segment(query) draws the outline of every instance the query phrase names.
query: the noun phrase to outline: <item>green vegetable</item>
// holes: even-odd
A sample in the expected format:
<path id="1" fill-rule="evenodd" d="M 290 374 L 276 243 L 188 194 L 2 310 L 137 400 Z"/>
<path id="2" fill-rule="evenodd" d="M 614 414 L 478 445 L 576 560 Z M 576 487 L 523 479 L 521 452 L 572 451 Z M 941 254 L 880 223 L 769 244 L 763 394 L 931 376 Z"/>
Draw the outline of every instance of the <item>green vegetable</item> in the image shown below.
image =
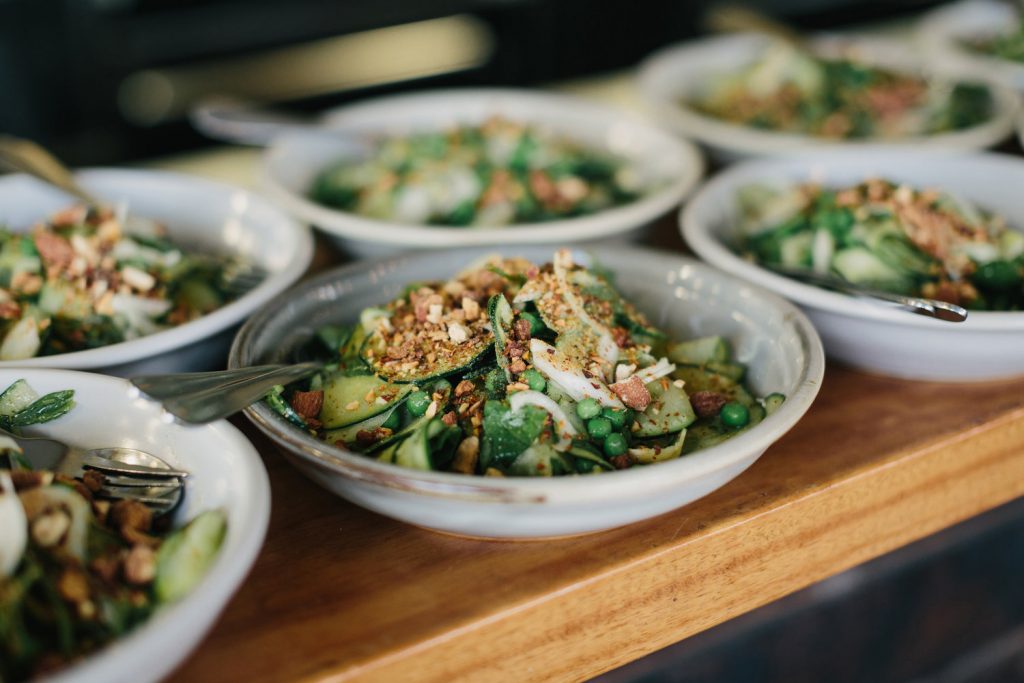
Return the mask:
<path id="1" fill-rule="evenodd" d="M 612 424 L 609 419 L 602 417 L 596 417 L 589 420 L 586 425 L 587 432 L 592 438 L 600 440 L 606 438 L 612 431 Z"/>
<path id="2" fill-rule="evenodd" d="M 156 559 L 156 575 L 153 586 L 157 599 L 164 603 L 176 602 L 190 593 L 201 580 L 214 560 L 226 534 L 227 520 L 225 513 L 219 510 L 209 510 L 200 514 L 183 527 L 171 533 L 159 548 Z"/>
<path id="3" fill-rule="evenodd" d="M 604 451 L 609 457 L 613 457 L 621 455 L 625 453 L 627 449 L 627 442 L 625 436 L 617 432 L 608 435 L 604 442 Z"/>
<path id="4" fill-rule="evenodd" d="M 588 420 L 597 416 L 601 413 L 601 406 L 594 398 L 585 398 L 578 402 L 576 408 L 576 412 L 579 417 L 585 420 Z"/>
<path id="5" fill-rule="evenodd" d="M 432 400 L 430 395 L 423 391 L 413 391 L 410 395 L 406 403 L 407 410 L 414 416 L 418 417 L 424 415 Z"/>
<path id="6" fill-rule="evenodd" d="M 724 424 L 730 427 L 739 428 L 747 425 L 750 419 L 749 410 L 743 404 L 736 402 L 728 402 L 722 406 L 719 416 Z"/>
<path id="7" fill-rule="evenodd" d="M 545 390 L 547 383 L 543 375 L 534 368 L 530 368 L 522 374 L 522 377 L 526 382 L 531 390 L 541 392 Z"/>
<path id="8" fill-rule="evenodd" d="M 601 416 L 609 421 L 613 429 L 619 430 L 625 427 L 631 421 L 632 413 L 631 409 L 619 409 L 604 407 L 601 412 Z"/>
<path id="9" fill-rule="evenodd" d="M 500 401 L 488 400 L 484 407 L 483 430 L 480 458 L 482 469 L 495 465 L 508 464 L 538 439 L 548 417 L 548 413 L 539 407 L 527 405 L 518 411 L 513 411 Z"/>

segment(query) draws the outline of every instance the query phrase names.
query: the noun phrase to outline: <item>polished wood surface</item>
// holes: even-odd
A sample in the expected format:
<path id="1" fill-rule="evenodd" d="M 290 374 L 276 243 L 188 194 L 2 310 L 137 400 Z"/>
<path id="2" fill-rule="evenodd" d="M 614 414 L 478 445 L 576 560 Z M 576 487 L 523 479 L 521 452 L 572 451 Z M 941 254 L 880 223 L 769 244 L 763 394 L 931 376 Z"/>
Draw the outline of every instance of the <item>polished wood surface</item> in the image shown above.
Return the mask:
<path id="1" fill-rule="evenodd" d="M 963 385 L 916 383 L 877 377 L 830 364 L 820 396 L 804 419 L 744 474 L 699 502 L 649 521 L 590 536 L 543 542 L 488 542 L 441 535 L 396 522 L 352 505 L 318 488 L 287 465 L 275 447 L 250 426 L 237 420 L 262 452 L 272 480 L 273 510 L 267 541 L 252 572 L 208 638 L 172 679 L 183 682 L 236 680 L 391 681 L 581 680 L 632 660 L 831 575 L 1024 494 L 1024 381 Z M 668 249 L 680 246 L 665 221 L 654 242 Z M 316 268 L 336 262 L 341 256 L 321 243 Z"/>

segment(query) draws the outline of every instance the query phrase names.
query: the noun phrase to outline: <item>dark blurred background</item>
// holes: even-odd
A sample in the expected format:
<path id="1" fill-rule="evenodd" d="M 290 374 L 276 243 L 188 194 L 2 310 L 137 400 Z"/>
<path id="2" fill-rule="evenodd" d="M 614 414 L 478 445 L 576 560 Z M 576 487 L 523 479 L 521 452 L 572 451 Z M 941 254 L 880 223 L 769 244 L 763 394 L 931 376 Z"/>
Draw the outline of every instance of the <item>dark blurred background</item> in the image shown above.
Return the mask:
<path id="1" fill-rule="evenodd" d="M 371 94 L 444 85 L 532 85 L 626 69 L 660 46 L 701 33 L 701 18 L 712 3 L 707 0 L 631 0 L 627 2 L 590 2 L 586 0 L 27 0 L 0 0 L 0 130 L 38 140 L 73 165 L 106 164 L 154 156 L 208 144 L 190 129 L 184 118 L 189 108 L 212 93 L 313 111 Z M 750 3 L 801 28 L 819 29 L 890 20 L 919 12 L 936 2 L 921 0 L 764 0 Z"/>

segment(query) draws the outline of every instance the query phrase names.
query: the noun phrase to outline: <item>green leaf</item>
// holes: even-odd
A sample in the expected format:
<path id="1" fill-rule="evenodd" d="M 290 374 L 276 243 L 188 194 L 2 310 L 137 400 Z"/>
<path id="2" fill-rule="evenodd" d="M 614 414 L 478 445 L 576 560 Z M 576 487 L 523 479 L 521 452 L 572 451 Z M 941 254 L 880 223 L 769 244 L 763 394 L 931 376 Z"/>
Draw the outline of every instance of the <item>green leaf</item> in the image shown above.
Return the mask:
<path id="1" fill-rule="evenodd" d="M 495 465 L 507 465 L 536 441 L 544 428 L 548 415 L 546 411 L 535 406 L 524 406 L 520 411 L 513 411 L 501 401 L 488 400 L 484 407 L 483 440 L 481 451 L 481 464 L 483 469 Z"/>

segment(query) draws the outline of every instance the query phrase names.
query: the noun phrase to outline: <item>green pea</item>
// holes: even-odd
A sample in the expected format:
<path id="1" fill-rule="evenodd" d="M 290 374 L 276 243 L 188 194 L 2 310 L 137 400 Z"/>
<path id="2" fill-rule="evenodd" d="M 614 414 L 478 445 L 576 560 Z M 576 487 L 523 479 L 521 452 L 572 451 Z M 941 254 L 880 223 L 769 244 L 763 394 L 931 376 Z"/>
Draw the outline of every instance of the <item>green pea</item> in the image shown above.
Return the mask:
<path id="1" fill-rule="evenodd" d="M 605 454 L 612 458 L 623 454 L 627 451 L 627 444 L 626 439 L 621 433 L 613 432 L 606 437 L 603 445 Z"/>
<path id="2" fill-rule="evenodd" d="M 425 392 L 417 390 L 410 394 L 406 402 L 407 409 L 411 415 L 418 417 L 424 415 L 432 400 L 429 394 Z"/>
<path id="3" fill-rule="evenodd" d="M 538 316 L 528 311 L 520 312 L 520 318 L 527 320 L 530 325 L 530 331 L 531 335 L 535 335 L 545 329 L 545 325 Z"/>
<path id="4" fill-rule="evenodd" d="M 586 398 L 576 403 L 576 411 L 578 416 L 583 419 L 586 420 L 596 417 L 601 413 L 601 406 L 594 398 Z"/>
<path id="5" fill-rule="evenodd" d="M 543 392 L 546 387 L 546 381 L 542 374 L 534 368 L 530 368 L 523 373 L 521 377 L 525 380 L 530 389 L 534 391 Z"/>
<path id="6" fill-rule="evenodd" d="M 596 465 L 593 461 L 581 458 L 575 458 L 575 469 L 578 473 L 585 474 L 592 473 Z"/>
<path id="7" fill-rule="evenodd" d="M 748 424 L 750 417 L 749 410 L 743 404 L 736 402 L 728 402 L 721 407 L 720 416 L 723 424 L 730 427 L 739 428 Z"/>
<path id="8" fill-rule="evenodd" d="M 602 417 L 597 417 L 589 420 L 586 425 L 588 433 L 592 438 L 600 440 L 606 438 L 612 431 L 612 423 L 609 419 Z"/>
<path id="9" fill-rule="evenodd" d="M 631 411 L 628 409 L 616 409 L 605 407 L 600 414 L 609 421 L 614 429 L 619 430 L 625 426 L 629 420 Z"/>
<path id="10" fill-rule="evenodd" d="M 397 430 L 400 424 L 399 414 L 397 410 L 393 410 L 390 414 L 382 424 L 382 427 L 389 429 L 393 431 Z"/>

